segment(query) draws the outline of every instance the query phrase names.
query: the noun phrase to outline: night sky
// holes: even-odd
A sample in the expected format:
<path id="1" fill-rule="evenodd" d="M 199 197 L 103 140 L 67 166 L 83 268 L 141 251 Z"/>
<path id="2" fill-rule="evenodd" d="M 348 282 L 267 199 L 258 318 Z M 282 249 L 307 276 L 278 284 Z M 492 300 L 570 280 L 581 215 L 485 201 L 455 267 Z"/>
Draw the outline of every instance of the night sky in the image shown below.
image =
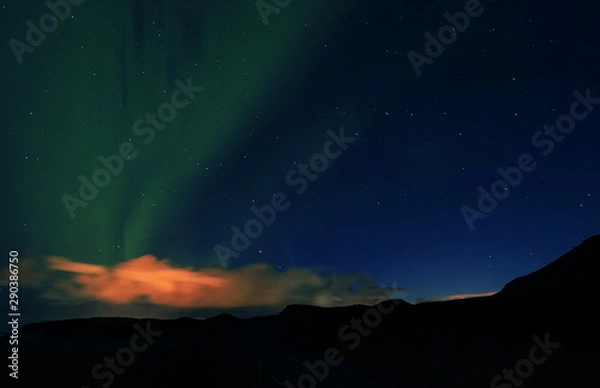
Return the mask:
<path id="1" fill-rule="evenodd" d="M 600 78 L 598 74 L 599 9 L 596 1 L 443 2 L 291 1 L 265 2 L 241 1 L 87 1 L 58 10 L 66 15 L 53 26 L 52 18 L 46 18 L 48 32 L 42 42 L 27 30 L 50 10 L 43 2 L 8 1 L 1 8 L 3 46 L 0 64 L 2 171 L 2 252 L 19 251 L 21 301 L 24 321 L 103 315 L 175 317 L 182 315 L 202 316 L 224 310 L 249 315 L 278 310 L 289 303 L 332 305 L 375 302 L 381 286 L 396 287 L 397 295 L 412 303 L 498 292 L 508 281 L 541 268 L 598 231 L 600 188 L 598 169 Z M 242 233 L 251 222 L 248 248 L 236 253 L 231 241 L 237 227 Z M 83 200 L 79 185 L 94 178 L 103 185 Z M 469 25 L 458 16 L 452 28 L 447 16 L 469 11 Z M 114 173 L 102 174 L 103 159 L 112 160 Z M 500 169 L 509 170 L 508 184 L 499 183 Z M 266 222 L 252 221 L 261 207 Z M 480 194 L 479 187 L 502 200 Z M 453 43 L 431 43 L 431 37 Z"/>

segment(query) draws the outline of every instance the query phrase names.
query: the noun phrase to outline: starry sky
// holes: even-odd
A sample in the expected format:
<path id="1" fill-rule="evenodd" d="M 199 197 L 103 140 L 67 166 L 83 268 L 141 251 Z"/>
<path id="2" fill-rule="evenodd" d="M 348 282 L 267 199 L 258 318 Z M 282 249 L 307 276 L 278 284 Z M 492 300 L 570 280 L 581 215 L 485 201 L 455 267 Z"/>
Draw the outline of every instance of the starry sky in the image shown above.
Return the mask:
<path id="1" fill-rule="evenodd" d="M 3 166 L 1 229 L 3 252 L 19 251 L 21 298 L 28 321 L 98 315 L 177 317 L 184 314 L 202 316 L 223 310 L 248 315 L 277 311 L 288 303 L 331 305 L 372 302 L 382 297 L 380 287 L 395 287 L 396 295 L 412 303 L 495 293 L 511 280 L 541 268 L 598 231 L 600 185 L 597 174 L 599 133 L 598 6 L 590 0 L 569 4 L 557 0 L 516 2 L 470 1 L 421 2 L 307 1 L 86 1 L 62 9 L 55 26 L 43 2 L 7 1 L 1 7 L 3 46 L 0 64 Z M 234 236 L 250 223 L 245 250 L 235 250 Z M 80 185 L 94 177 L 104 186 L 82 193 Z M 40 17 L 47 25 L 43 40 L 27 29 L 40 26 Z M 512 171 L 513 185 L 494 182 L 503 179 L 498 170 Z M 112 174 L 101 160 L 114 160 Z M 468 27 L 456 13 L 467 13 Z"/>

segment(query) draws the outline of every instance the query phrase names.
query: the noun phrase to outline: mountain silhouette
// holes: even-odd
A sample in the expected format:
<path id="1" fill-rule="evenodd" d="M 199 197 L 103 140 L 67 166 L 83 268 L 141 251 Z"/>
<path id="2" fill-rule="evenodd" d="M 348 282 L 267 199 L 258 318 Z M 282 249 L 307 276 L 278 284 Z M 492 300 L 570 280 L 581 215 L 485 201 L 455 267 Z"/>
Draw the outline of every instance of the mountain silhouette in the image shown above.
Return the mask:
<path id="1" fill-rule="evenodd" d="M 513 297 L 518 295 L 522 298 L 534 298 L 568 300 L 579 299 L 591 301 L 590 297 L 599 293 L 599 284 L 594 269 L 599 258 L 600 236 L 594 236 L 586 239 L 583 243 L 553 262 L 537 271 L 525 276 L 517 278 L 507 284 L 500 293 L 504 296 Z"/>
<path id="2" fill-rule="evenodd" d="M 590 238 L 545 267 L 509 282 L 500 292 L 491 296 L 449 301 L 427 302 L 413 305 L 402 300 L 389 300 L 373 306 L 358 305 L 330 308 L 292 304 L 276 315 L 242 319 L 226 313 L 202 320 L 186 318 L 170 320 L 119 318 L 93 318 L 25 324 L 20 333 L 19 382 L 25 386 L 95 387 L 232 386 L 259 387 L 498 387 L 600 387 L 600 342 L 597 332 L 600 289 L 595 268 L 600 252 L 600 235 Z M 114 373 L 104 365 L 105 356 L 129 363 L 129 353 L 134 354 L 133 362 Z M 120 350 L 132 346 L 132 336 L 137 334 L 137 346 L 149 345 L 142 352 Z M 6 337 L 2 339 L 2 354 L 11 354 Z M 504 370 L 512 371 L 513 382 L 504 376 Z"/>

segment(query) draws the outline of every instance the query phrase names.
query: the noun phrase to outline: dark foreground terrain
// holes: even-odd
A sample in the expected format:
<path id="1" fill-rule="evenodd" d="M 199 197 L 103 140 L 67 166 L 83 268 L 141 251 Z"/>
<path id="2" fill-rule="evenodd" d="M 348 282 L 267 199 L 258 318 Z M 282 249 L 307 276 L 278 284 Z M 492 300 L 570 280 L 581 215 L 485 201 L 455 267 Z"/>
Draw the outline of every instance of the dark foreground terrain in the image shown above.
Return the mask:
<path id="1" fill-rule="evenodd" d="M 143 320 L 116 318 L 99 318 L 37 323 L 24 326 L 20 332 L 19 385 L 25 387 L 238 387 L 497 387 L 501 388 L 520 387 L 600 388 L 599 285 L 596 263 L 600 255 L 600 236 L 594 236 L 541 270 L 509 282 L 499 294 L 487 297 L 412 305 L 400 300 L 387 301 L 375 306 L 358 305 L 339 308 L 323 308 L 297 305 L 289 306 L 277 315 L 242 320 L 226 314 L 204 320 L 185 318 L 174 320 Z M 10 352 L 6 337 L 1 342 L 1 354 L 5 357 Z M 7 378 L 9 368 L 4 368 L 0 386 Z"/>

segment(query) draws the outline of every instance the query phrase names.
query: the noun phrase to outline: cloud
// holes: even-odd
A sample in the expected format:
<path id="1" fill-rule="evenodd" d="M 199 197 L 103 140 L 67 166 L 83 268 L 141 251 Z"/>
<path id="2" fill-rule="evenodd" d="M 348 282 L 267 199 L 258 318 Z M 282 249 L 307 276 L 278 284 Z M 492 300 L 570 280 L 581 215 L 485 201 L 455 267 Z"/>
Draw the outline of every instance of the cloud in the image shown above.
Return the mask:
<path id="1" fill-rule="evenodd" d="M 354 304 L 374 304 L 386 299 L 379 286 L 365 275 L 353 274 L 320 273 L 313 269 L 295 268 L 279 273 L 272 265 L 260 263 L 228 270 L 218 267 L 207 268 L 177 267 L 168 259 L 159 259 L 150 255 L 146 255 L 111 267 L 74 261 L 66 258 L 53 256 L 36 262 L 34 276 L 22 281 L 41 290 L 44 299 L 61 304 L 78 304 L 90 302 L 101 302 L 113 305 L 152 305 L 173 308 L 214 308 L 281 307 L 290 304 L 309 304 L 327 307 Z M 396 291 L 405 292 L 402 288 Z"/>
<path id="2" fill-rule="evenodd" d="M 446 296 L 427 298 L 420 298 L 416 299 L 415 303 L 433 302 L 444 301 L 457 300 L 478 297 L 483 297 L 492 296 L 498 292 L 487 292 L 485 293 L 461 294 L 457 294 Z"/>

